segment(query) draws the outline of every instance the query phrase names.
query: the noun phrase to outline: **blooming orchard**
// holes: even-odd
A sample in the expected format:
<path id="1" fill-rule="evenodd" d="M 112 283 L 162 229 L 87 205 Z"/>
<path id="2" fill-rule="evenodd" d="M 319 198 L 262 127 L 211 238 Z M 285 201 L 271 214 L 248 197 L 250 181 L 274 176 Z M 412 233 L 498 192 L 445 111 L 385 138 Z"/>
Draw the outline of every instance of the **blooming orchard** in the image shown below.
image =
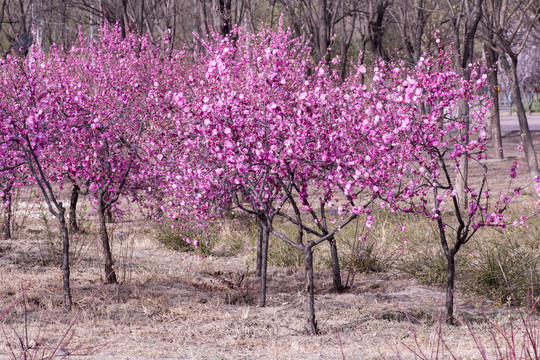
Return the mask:
<path id="1" fill-rule="evenodd" d="M 255 34 L 236 28 L 229 36 L 201 39 L 201 48 L 192 53 L 154 46 L 146 38 L 129 34 L 123 39 L 119 30 L 104 27 L 97 42 L 81 37 L 79 44 L 69 51 L 53 48 L 47 56 L 36 48 L 28 59 L 9 57 L 2 63 L 1 149 L 0 170 L 11 175 L 15 170 L 6 159 L 19 159 L 40 187 L 52 213 L 58 217 L 66 252 L 69 245 L 63 206 L 57 194 L 68 180 L 91 195 L 98 213 L 105 259 L 105 275 L 115 280 L 104 213 L 123 196 L 141 201 L 154 215 L 171 217 L 179 227 L 206 226 L 233 205 L 254 216 L 261 232 L 261 306 L 266 302 L 266 255 L 270 233 L 304 254 L 306 272 L 306 331 L 317 333 L 314 306 L 313 248 L 324 242 L 330 242 L 335 290 L 342 291 L 335 234 L 363 213 L 371 227 L 373 206 L 423 214 L 438 222 L 450 270 L 454 255 L 479 227 L 504 224 L 503 212 L 510 198 L 502 195 L 499 201 L 488 202 L 487 172 L 479 189 L 467 188 L 470 207 L 463 212 L 457 211 L 459 226 L 455 248 L 449 249 L 442 214 L 445 203 L 455 203 L 454 171 L 465 156 L 485 161 L 486 130 L 483 118 L 489 103 L 479 94 L 485 80 L 472 65 L 467 81 L 451 70 L 451 54 L 442 51 L 435 56 L 424 55 L 412 69 L 399 62 L 377 62 L 370 70 L 361 64 L 342 82 L 328 64 L 312 64 L 306 39 L 295 38 L 281 25 L 274 29 L 264 29 Z M 452 117 L 459 100 L 468 102 L 475 111 L 469 120 Z M 278 216 L 298 229 L 293 237 L 274 221 Z M 65 252 L 64 271 L 66 295 L 69 291 L 69 262 Z M 449 271 L 449 294 L 453 295 L 453 279 Z"/>

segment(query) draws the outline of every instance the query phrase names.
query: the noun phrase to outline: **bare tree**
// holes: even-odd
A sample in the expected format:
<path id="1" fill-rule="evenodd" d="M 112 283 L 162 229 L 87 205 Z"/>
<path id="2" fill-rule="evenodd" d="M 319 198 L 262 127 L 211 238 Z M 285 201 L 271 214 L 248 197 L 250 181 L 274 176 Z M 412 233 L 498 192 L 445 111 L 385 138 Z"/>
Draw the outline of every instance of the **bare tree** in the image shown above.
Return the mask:
<path id="1" fill-rule="evenodd" d="M 389 13 L 394 23 L 399 30 L 401 43 L 401 48 L 406 59 L 409 63 L 414 64 L 418 61 L 423 51 L 422 40 L 429 17 L 432 10 L 428 9 L 428 6 L 433 6 L 433 2 L 426 0 L 405 0 L 397 4 L 393 7 L 389 9 Z"/>
<path id="2" fill-rule="evenodd" d="M 495 49 L 496 46 L 494 30 L 494 14 L 490 10 L 488 1 L 484 5 L 483 23 L 484 41 L 484 51 L 486 59 L 486 65 L 488 69 L 488 82 L 490 94 L 493 101 L 493 105 L 490 109 L 490 129 L 493 148 L 493 157 L 499 159 L 504 159 L 501 128 L 500 121 L 499 98 L 498 64 L 499 56 Z"/>
<path id="3" fill-rule="evenodd" d="M 453 28 L 454 41 L 455 47 L 455 64 L 456 70 L 461 71 L 466 80 L 470 79 L 469 64 L 473 62 L 474 54 L 474 43 L 478 26 L 482 15 L 482 6 L 483 0 L 461 0 L 457 2 L 447 1 L 447 7 L 449 18 Z M 468 188 L 468 176 L 469 162 L 467 157 L 463 157 L 460 162 L 456 182 L 456 188 L 458 200 L 463 209 L 468 207 L 468 201 L 466 189 Z M 463 136 L 468 139 L 469 135 L 469 121 L 468 121 L 470 110 L 468 103 L 465 101 L 460 101 L 459 106 L 459 116 L 465 119 L 466 127 L 462 130 Z"/>
<path id="4" fill-rule="evenodd" d="M 499 55 L 499 62 L 508 77 L 512 90 L 513 103 L 516 108 L 527 163 L 530 175 L 534 179 L 539 175 L 537 158 L 535 152 L 523 102 L 518 73 L 518 57 L 524 49 L 527 43 L 529 36 L 535 27 L 539 26 L 540 12 L 540 2 L 537 0 L 517 1 L 503 0 L 490 0 L 490 8 L 494 17 L 494 30 L 496 46 L 495 48 Z"/>

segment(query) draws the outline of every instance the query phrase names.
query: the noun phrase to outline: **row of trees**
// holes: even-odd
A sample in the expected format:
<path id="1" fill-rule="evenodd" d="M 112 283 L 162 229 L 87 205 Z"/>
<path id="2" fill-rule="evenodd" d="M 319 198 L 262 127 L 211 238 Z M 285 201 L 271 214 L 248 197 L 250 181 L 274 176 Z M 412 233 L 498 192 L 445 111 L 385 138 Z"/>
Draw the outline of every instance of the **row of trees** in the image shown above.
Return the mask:
<path id="1" fill-rule="evenodd" d="M 316 61 L 338 55 L 340 75 L 343 80 L 349 73 L 349 58 L 356 59 L 358 53 L 362 54 L 361 62 L 369 64 L 378 59 L 388 61 L 392 58 L 399 58 L 413 66 L 425 51 L 436 51 L 438 46 L 432 35 L 439 28 L 441 45 L 455 47 L 454 67 L 459 72 L 473 61 L 482 60 L 486 67 L 504 70 L 502 78 L 497 71 L 490 73 L 489 81 L 495 105 L 491 111 L 491 128 L 493 143 L 493 157 L 500 159 L 504 157 L 498 107 L 498 86 L 503 86 L 514 102 L 523 136 L 528 167 L 533 178 L 538 175 L 538 166 L 523 104 L 523 91 L 531 105 L 533 96 L 540 83 L 538 47 L 540 43 L 540 2 L 536 0 L 405 0 L 401 1 L 383 0 L 269 0 L 265 1 L 245 0 L 88 0 L 73 2 L 50 0 L 2 0 L 0 12 L 0 50 L 5 54 L 11 51 L 25 53 L 33 41 L 46 48 L 55 43 L 68 48 L 78 40 L 80 28 L 90 38 L 98 34 L 99 24 L 105 21 L 111 24 L 119 23 L 124 37 L 129 30 L 148 34 L 152 42 L 156 43 L 168 37 L 172 47 L 194 49 L 200 44 L 197 35 L 206 36 L 212 31 L 225 35 L 238 25 L 244 26 L 255 32 L 265 23 L 273 25 L 281 14 L 296 36 L 305 36 L 309 38 L 311 54 Z M 462 167 L 461 189 L 467 185 L 467 162 Z M 466 115 L 467 110 L 464 106 L 460 111 Z"/>
<path id="2" fill-rule="evenodd" d="M 485 95 L 487 75 L 471 64 L 456 72 L 453 52 L 441 44 L 433 56 L 423 54 L 412 67 L 403 61 L 377 61 L 368 69 L 360 60 L 343 81 L 339 57 L 312 62 L 310 41 L 296 36 L 281 23 L 254 33 L 244 28 L 232 30 L 232 34 L 198 38 L 201 46 L 193 52 L 154 45 L 149 37 L 103 26 L 94 40 L 81 36 L 68 52 L 53 46 L 47 54 L 35 45 L 28 57 L 9 56 L 1 62 L 0 115 L 0 172 L 4 185 L 1 196 L 7 200 L 12 187 L 35 183 L 58 223 L 63 242 L 63 285 L 66 308 L 71 306 L 69 247 L 70 229 L 60 191 L 67 186 L 72 186 L 71 209 L 74 213 L 78 194 L 88 194 L 95 206 L 104 258 L 104 277 L 111 283 L 117 282 L 104 214 L 122 198 L 144 203 L 150 216 L 171 218 L 181 233 L 187 227 L 206 227 L 233 205 L 254 216 L 259 227 L 258 272 L 261 279 L 260 306 L 266 303 L 266 261 L 270 234 L 303 254 L 306 273 L 306 330 L 313 335 L 318 331 L 315 318 L 313 248 L 327 242 L 331 249 L 335 291 L 343 291 L 335 235 L 359 216 L 365 216 L 367 227 L 371 227 L 373 206 L 423 215 L 437 222 L 441 240 L 448 262 L 447 321 L 453 322 L 453 295 L 456 252 L 483 226 L 506 226 L 503 214 L 511 197 L 501 194 L 492 200 L 485 166 L 487 137 L 485 115 L 490 104 Z M 466 158 L 485 169 L 482 183 L 459 190 L 460 170 Z M 280 227 L 279 217 L 297 229 L 293 237 Z M 461 191 L 465 194 L 466 206 L 457 199 Z M 3 201 L 8 215 L 11 202 Z M 466 114 L 456 111 L 466 107 Z"/>

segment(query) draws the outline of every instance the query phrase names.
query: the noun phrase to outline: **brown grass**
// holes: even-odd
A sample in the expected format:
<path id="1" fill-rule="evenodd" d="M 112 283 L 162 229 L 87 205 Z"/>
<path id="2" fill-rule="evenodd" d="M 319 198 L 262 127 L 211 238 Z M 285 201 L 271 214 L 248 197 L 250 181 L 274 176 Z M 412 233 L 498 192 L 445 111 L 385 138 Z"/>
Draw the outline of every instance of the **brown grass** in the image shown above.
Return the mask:
<path id="1" fill-rule="evenodd" d="M 249 251 L 226 257 L 210 257 L 203 259 L 192 253 L 180 253 L 167 250 L 154 241 L 146 224 L 132 224 L 132 249 L 139 257 L 129 256 L 123 265 L 130 275 L 121 285 L 107 285 L 92 301 L 75 325 L 69 349 L 105 345 L 90 358 L 109 359 L 151 359 L 166 358 L 205 359 L 340 359 L 342 349 L 347 359 L 364 359 L 395 358 L 394 350 L 406 354 L 401 342 L 414 346 L 409 320 L 417 327 L 418 341 L 428 349 L 438 322 L 438 313 L 443 302 L 443 293 L 440 288 L 419 285 L 415 279 L 397 272 L 377 274 L 358 274 L 352 288 L 343 295 L 330 293 L 331 279 L 328 271 L 320 269 L 317 274 L 317 315 L 322 334 L 316 337 L 308 337 L 302 332 L 304 299 L 303 292 L 303 271 L 295 268 L 270 268 L 268 307 L 256 308 L 257 280 L 246 269 L 246 263 L 254 263 Z M 72 279 L 75 310 L 67 315 L 61 307 L 60 271 L 57 266 L 40 264 L 45 254 L 38 252 L 37 240 L 21 238 L 3 242 L 0 257 L 0 308 L 8 306 L 24 284 L 31 283 L 25 296 L 30 338 L 35 337 L 40 328 L 46 324 L 45 336 L 38 343 L 51 347 L 60 340 L 78 310 L 84 306 L 100 283 L 101 275 L 97 244 L 93 243 L 86 257 L 73 268 Z M 445 328 L 447 344 L 458 354 L 460 359 L 475 358 L 474 343 L 463 324 L 454 328 Z M 6 341 L 14 341 L 12 326 L 21 334 L 24 328 L 24 311 L 22 305 L 15 308 L 3 322 L 7 337 L 0 342 L 0 354 L 7 354 Z M 488 305 L 484 300 L 458 294 L 458 313 L 481 323 L 481 306 Z"/>

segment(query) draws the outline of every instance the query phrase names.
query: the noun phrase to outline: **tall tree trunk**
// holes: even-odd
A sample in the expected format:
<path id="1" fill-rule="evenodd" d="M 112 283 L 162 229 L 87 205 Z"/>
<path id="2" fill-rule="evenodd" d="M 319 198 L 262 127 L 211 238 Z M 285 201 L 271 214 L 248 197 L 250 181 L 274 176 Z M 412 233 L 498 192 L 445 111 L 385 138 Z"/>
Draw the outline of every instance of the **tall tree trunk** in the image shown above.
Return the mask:
<path id="1" fill-rule="evenodd" d="M 517 115 L 524 147 L 524 150 L 529 171 L 531 178 L 534 179 L 539 175 L 537 158 L 532 140 L 532 138 L 527 119 L 526 112 L 523 105 L 517 72 L 517 65 L 518 63 L 517 56 L 510 56 L 511 60 L 510 65 L 504 56 L 500 56 L 500 63 L 509 78 L 512 90 L 513 103 L 516 107 Z"/>
<path id="2" fill-rule="evenodd" d="M 67 311 L 71 311 L 72 303 L 71 291 L 70 286 L 70 272 L 69 243 L 69 236 L 67 224 L 65 220 L 65 210 L 63 207 L 59 209 L 58 213 L 59 229 L 62 236 L 62 271 L 63 275 L 64 305 Z"/>
<path id="3" fill-rule="evenodd" d="M 144 27 L 143 28 L 144 20 L 144 0 L 138 0 L 137 19 L 137 25 L 138 31 L 140 35 L 143 35 L 143 31 Z"/>
<path id="4" fill-rule="evenodd" d="M 259 306 L 263 308 L 266 304 L 267 288 L 267 261 L 268 257 L 269 237 L 270 233 L 268 228 L 265 223 L 262 227 L 263 228 L 262 235 L 261 253 L 260 280 L 260 293 Z"/>
<path id="5" fill-rule="evenodd" d="M 231 24 L 232 20 L 231 15 L 231 0 L 212 0 L 212 6 L 213 20 L 214 30 L 224 36 L 230 33 L 231 29 Z"/>
<path id="6" fill-rule="evenodd" d="M 112 254 L 110 249 L 110 245 L 109 238 L 106 225 L 106 215 L 105 217 L 106 209 L 102 208 L 102 204 L 99 204 L 98 210 L 98 214 L 100 226 L 100 235 L 105 263 L 104 265 L 105 273 L 106 283 L 111 284 L 118 283 L 116 275 L 114 269 L 114 263 L 112 258 Z"/>
<path id="7" fill-rule="evenodd" d="M 474 0 L 472 9 L 468 8 L 470 4 L 466 3 L 465 25 L 463 40 L 463 49 L 461 53 L 456 52 L 456 67 L 460 70 L 464 72 L 464 80 L 470 80 L 470 70 L 467 65 L 472 62 L 474 53 L 474 43 L 476 31 L 482 15 L 482 6 L 483 0 Z M 460 158 L 459 170 L 457 176 L 456 185 L 457 197 L 461 208 L 466 210 L 468 207 L 468 193 L 464 191 L 468 186 L 468 175 L 469 165 L 468 156 L 464 156 Z M 466 137 L 466 142 L 469 142 L 470 114 L 470 107 L 466 101 L 460 101 L 459 106 L 459 115 L 465 124 L 465 128 L 462 135 Z M 462 14 L 455 14 L 452 20 L 454 29 L 456 44 L 460 44 L 461 18 Z"/>
<path id="8" fill-rule="evenodd" d="M 456 181 L 456 195 L 461 208 L 465 210 L 468 208 L 468 193 L 464 190 L 468 188 L 468 180 L 469 160 L 468 156 L 461 156 Z M 462 130 L 461 136 L 466 137 L 465 143 L 469 143 L 469 137 L 470 121 L 469 114 L 470 108 L 467 102 L 463 100 L 461 100 L 458 107 L 459 113 L 458 117 L 461 117 L 466 127 Z"/>
<path id="9" fill-rule="evenodd" d="M 105 211 L 106 222 L 109 223 L 114 223 L 114 217 L 112 211 L 110 207 L 108 207 Z"/>
<path id="10" fill-rule="evenodd" d="M 306 279 L 306 314 L 305 312 L 306 319 L 305 326 L 306 332 L 310 335 L 314 335 L 318 334 L 317 323 L 315 317 L 315 309 L 314 305 L 315 301 L 314 292 L 314 280 L 313 257 L 313 252 L 312 248 L 309 244 L 305 246 L 304 253 L 305 271 Z"/>
<path id="11" fill-rule="evenodd" d="M 455 321 L 454 316 L 454 300 L 455 278 L 455 255 L 454 251 L 450 251 L 446 254 L 447 262 L 447 272 L 446 295 L 445 309 L 446 311 L 446 323 L 453 326 Z"/>
<path id="12" fill-rule="evenodd" d="M 488 83 L 490 87 L 490 93 L 493 104 L 490 109 L 490 126 L 491 138 L 493 146 L 493 154 L 494 158 L 502 160 L 504 158 L 501 129 L 500 120 L 499 97 L 498 72 L 497 66 L 498 58 L 498 54 L 489 44 L 485 44 L 484 48 L 486 55 L 486 64 L 489 72 L 488 75 Z"/>
<path id="13" fill-rule="evenodd" d="M 2 197 L 2 206 L 4 210 L 2 225 L 3 236 L 4 240 L 8 240 L 12 238 L 11 229 L 12 207 L 12 200 L 11 189 L 7 189 Z"/>
<path id="14" fill-rule="evenodd" d="M 79 192 L 80 188 L 77 184 L 73 184 L 73 186 L 72 191 L 70 199 L 69 220 L 69 228 L 72 233 L 77 233 L 79 230 L 76 217 L 76 210 L 79 196 Z"/>
<path id="15" fill-rule="evenodd" d="M 128 0 L 122 0 L 121 3 L 121 12 L 122 10 L 121 19 L 121 33 L 123 38 L 125 38 L 126 37 L 129 30 L 129 20 L 127 10 L 127 6 Z"/>
<path id="16" fill-rule="evenodd" d="M 468 194 L 465 190 L 469 185 L 469 156 L 462 156 L 460 160 L 459 167 L 456 180 L 456 194 L 459 204 L 461 208 L 466 210 L 469 205 L 469 201 L 467 194 Z M 466 101 L 462 100 L 459 103 L 459 116 L 463 119 L 461 120 L 465 123 L 465 127 L 462 131 L 461 135 L 466 138 L 465 143 L 468 144 L 469 142 L 469 130 L 470 126 L 469 119 L 469 112 L 470 110 L 469 105 Z"/>
<path id="17" fill-rule="evenodd" d="M 333 283 L 333 291 L 338 293 L 342 293 L 344 289 L 342 284 L 340 268 L 339 259 L 336 241 L 334 237 L 333 237 L 328 240 L 330 245 L 330 250 L 332 263 Z"/>
<path id="18" fill-rule="evenodd" d="M 257 250 L 256 271 L 256 276 L 259 277 L 261 276 L 262 270 L 261 272 L 262 266 L 262 257 L 263 237 L 264 225 L 262 224 L 262 220 L 258 219 L 257 220 Z"/>
<path id="19" fill-rule="evenodd" d="M 327 0 L 317 0 L 318 22 L 318 43 L 319 47 L 318 51 L 319 55 L 319 59 L 324 59 L 326 62 L 329 61 L 330 57 L 328 53 L 329 41 L 328 37 L 329 29 L 327 11 Z"/>

